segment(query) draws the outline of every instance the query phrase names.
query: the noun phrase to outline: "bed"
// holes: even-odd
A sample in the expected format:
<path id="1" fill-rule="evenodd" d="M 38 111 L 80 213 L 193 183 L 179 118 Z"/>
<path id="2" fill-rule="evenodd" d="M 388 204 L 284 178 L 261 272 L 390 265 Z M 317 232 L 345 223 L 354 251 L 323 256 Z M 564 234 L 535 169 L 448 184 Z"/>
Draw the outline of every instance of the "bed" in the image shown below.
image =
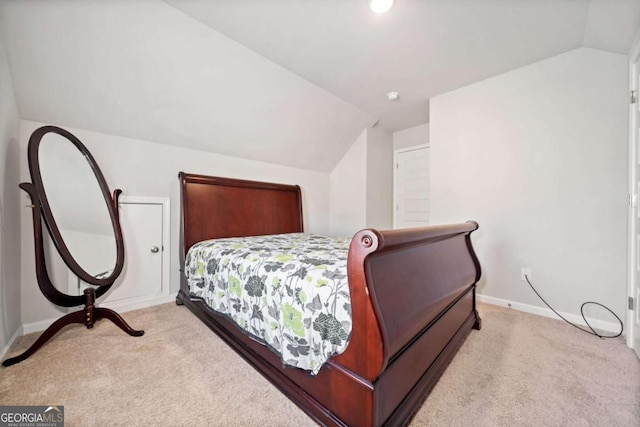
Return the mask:
<path id="1" fill-rule="evenodd" d="M 357 232 L 350 241 L 346 260 L 352 325 L 348 345 L 341 354 L 333 356 L 314 374 L 304 370 L 283 365 L 281 357 L 243 331 L 227 317 L 213 310 L 191 292 L 185 271 L 185 262 L 189 248 L 204 240 L 299 233 L 303 231 L 302 198 L 299 186 L 205 176 L 181 172 L 179 176 L 181 195 L 181 228 L 180 232 L 181 284 L 176 303 L 184 305 L 291 400 L 317 422 L 324 425 L 357 426 L 405 425 L 420 406 L 472 329 L 480 329 L 481 321 L 476 308 L 475 287 L 481 272 L 469 235 L 479 227 L 475 222 L 386 231 L 367 229 Z"/>

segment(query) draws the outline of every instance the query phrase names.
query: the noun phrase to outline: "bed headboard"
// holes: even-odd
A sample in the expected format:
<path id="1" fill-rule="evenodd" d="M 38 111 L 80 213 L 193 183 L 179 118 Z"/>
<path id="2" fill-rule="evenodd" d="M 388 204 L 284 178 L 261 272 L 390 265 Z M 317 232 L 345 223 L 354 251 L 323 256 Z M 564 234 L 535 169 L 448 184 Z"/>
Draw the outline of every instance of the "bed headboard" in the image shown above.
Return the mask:
<path id="1" fill-rule="evenodd" d="M 236 237 L 299 232 L 303 231 L 301 191 L 299 186 L 269 183 L 191 174 L 179 172 L 181 187 L 181 253 L 183 257 L 191 246 L 199 241 L 216 238 Z"/>

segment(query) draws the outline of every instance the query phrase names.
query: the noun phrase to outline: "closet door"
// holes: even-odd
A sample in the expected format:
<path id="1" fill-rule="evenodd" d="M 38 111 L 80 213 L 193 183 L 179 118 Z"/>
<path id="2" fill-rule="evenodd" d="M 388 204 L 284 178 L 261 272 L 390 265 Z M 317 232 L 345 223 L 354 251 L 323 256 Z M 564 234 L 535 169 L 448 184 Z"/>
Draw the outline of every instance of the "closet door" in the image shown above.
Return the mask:
<path id="1" fill-rule="evenodd" d="M 163 238 L 163 206 L 159 204 L 125 203 L 120 203 L 119 212 L 125 247 L 125 266 L 122 274 L 101 302 L 107 303 L 155 295 L 162 292 Z"/>
<path id="2" fill-rule="evenodd" d="M 118 311 L 125 311 L 140 308 L 171 301 L 169 289 L 169 200 L 160 198 L 122 196 L 119 201 L 119 217 L 123 234 L 125 249 L 125 262 L 123 271 L 109 291 L 96 302 L 98 306 L 111 308 Z M 70 291 L 80 295 L 87 285 L 70 273 Z"/>

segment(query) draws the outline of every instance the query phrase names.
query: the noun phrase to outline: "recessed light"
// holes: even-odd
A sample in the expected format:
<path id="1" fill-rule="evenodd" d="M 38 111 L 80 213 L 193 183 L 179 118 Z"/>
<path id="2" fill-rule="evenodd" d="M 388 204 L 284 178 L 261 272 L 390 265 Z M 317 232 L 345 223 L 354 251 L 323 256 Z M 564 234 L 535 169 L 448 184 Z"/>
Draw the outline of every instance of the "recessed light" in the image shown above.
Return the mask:
<path id="1" fill-rule="evenodd" d="M 399 99 L 399 93 L 395 91 L 393 91 L 388 93 L 387 92 L 387 96 L 388 100 L 393 101 L 395 101 Z"/>
<path id="2" fill-rule="evenodd" d="M 369 0 L 369 6 L 372 11 L 379 14 L 387 12 L 393 5 L 394 4 L 394 0 Z"/>

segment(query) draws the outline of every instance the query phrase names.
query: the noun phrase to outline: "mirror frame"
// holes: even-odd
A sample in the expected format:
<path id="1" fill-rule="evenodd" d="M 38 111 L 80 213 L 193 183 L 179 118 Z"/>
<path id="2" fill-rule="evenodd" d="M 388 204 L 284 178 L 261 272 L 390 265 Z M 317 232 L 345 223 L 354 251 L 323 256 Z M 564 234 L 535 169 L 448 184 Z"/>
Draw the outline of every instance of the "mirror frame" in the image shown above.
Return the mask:
<path id="1" fill-rule="evenodd" d="M 118 197 L 121 191 L 116 189 L 112 198 L 109 188 L 103 175 L 95 160 L 87 148 L 71 133 L 61 128 L 54 126 L 43 126 L 34 131 L 29 139 L 28 150 L 28 162 L 31 178 L 35 187 L 47 228 L 56 248 L 67 266 L 73 273 L 86 283 L 96 286 L 108 286 L 112 284 L 122 271 L 124 264 L 124 243 L 118 213 Z M 57 225 L 46 194 L 41 175 L 39 153 L 39 147 L 43 137 L 49 133 L 55 133 L 65 138 L 76 147 L 88 162 L 97 180 L 109 213 L 116 245 L 116 261 L 112 272 L 108 277 L 96 278 L 83 269 L 74 258 L 67 246 Z"/>

